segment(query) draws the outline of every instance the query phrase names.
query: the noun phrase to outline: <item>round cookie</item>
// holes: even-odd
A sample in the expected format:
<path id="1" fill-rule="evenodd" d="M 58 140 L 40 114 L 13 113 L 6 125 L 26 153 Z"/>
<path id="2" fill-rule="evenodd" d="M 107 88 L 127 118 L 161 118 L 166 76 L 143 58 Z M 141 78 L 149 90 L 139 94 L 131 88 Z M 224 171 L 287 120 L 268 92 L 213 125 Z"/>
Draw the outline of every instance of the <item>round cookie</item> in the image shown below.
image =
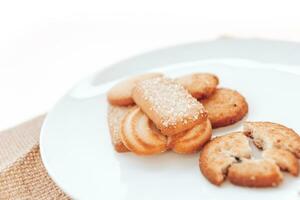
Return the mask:
<path id="1" fill-rule="evenodd" d="M 247 137 L 241 132 L 237 132 L 215 138 L 207 144 L 200 155 L 200 169 L 204 176 L 212 183 L 216 185 L 220 185 L 224 182 L 226 177 L 234 184 L 242 186 L 253 187 L 271 187 L 279 185 L 282 180 L 282 175 L 279 168 L 273 160 L 267 159 L 251 160 L 251 149 Z"/>
<path id="2" fill-rule="evenodd" d="M 182 154 L 187 154 L 194 153 L 200 150 L 204 145 L 204 144 L 210 140 L 212 134 L 212 130 L 211 125 L 209 120 L 207 118 L 207 120 L 198 125 L 195 126 L 191 129 L 187 131 L 171 136 L 168 137 L 168 148 L 173 150 L 174 152 Z"/>
<path id="3" fill-rule="evenodd" d="M 135 85 L 138 81 L 145 80 L 151 78 L 163 76 L 163 74 L 159 73 L 146 73 L 148 74 L 143 74 L 135 76 L 125 80 L 121 81 L 115 85 L 108 91 L 107 96 L 108 101 L 113 105 L 122 106 L 124 106 L 133 105 L 134 103 L 132 96 L 132 91 Z"/>
<path id="4" fill-rule="evenodd" d="M 213 95 L 209 97 L 209 98 L 201 100 L 201 102 L 205 108 L 207 112 L 213 128 L 217 128 L 222 127 L 233 124 L 242 119 L 248 112 L 248 105 L 245 98 L 240 94 L 236 91 L 230 89 L 222 88 L 221 89 L 217 89 Z"/>
<path id="5" fill-rule="evenodd" d="M 299 158 L 300 136 L 292 130 L 282 125 L 269 122 L 244 122 L 244 132 L 233 133 L 219 137 L 217 137 L 205 145 L 200 155 L 200 159 L 199 163 L 201 171 L 206 178 L 215 185 L 219 185 L 224 182 L 226 176 L 233 184 L 250 187 L 273 187 L 278 185 L 282 182 L 283 178 L 282 174 L 279 170 L 286 171 L 295 176 L 299 175 L 299 164 L 297 158 Z M 251 159 L 251 150 L 247 136 L 248 136 L 257 147 L 262 150 L 262 159 Z"/>
<path id="6" fill-rule="evenodd" d="M 127 113 L 125 117 L 122 122 L 121 129 L 121 133 L 120 135 L 123 143 L 129 150 L 138 155 L 149 155 L 161 153 L 167 150 L 167 138 L 159 132 L 159 131 L 149 119 L 141 110 L 141 109 L 137 107 Z"/>
<path id="7" fill-rule="evenodd" d="M 251 158 L 251 149 L 249 145 L 249 142 L 246 136 L 241 132 L 233 133 L 215 138 L 205 145 L 200 155 L 199 163 L 200 169 L 203 175 L 212 183 L 216 185 L 221 185 L 225 180 L 227 173 L 228 169 L 232 164 L 240 161 L 245 158 Z"/>
<path id="8" fill-rule="evenodd" d="M 215 92 L 216 88 L 219 83 L 219 81 L 218 77 L 212 74 L 206 73 L 194 73 L 186 75 L 180 77 L 175 80 L 184 87 L 194 98 L 201 99 L 206 98 L 210 96 Z"/>

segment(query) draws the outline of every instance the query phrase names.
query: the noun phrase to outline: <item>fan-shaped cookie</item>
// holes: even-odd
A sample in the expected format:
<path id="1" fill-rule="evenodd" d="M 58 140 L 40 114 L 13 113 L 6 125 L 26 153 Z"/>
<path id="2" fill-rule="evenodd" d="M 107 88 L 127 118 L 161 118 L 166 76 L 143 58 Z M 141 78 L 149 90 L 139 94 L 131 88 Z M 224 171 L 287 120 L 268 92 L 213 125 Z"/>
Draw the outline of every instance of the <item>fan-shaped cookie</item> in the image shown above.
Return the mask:
<path id="1" fill-rule="evenodd" d="M 121 123 L 123 119 L 128 112 L 134 108 L 135 107 L 130 106 L 126 107 L 115 106 L 109 105 L 108 110 L 108 122 L 111 139 L 112 143 L 114 147 L 117 152 L 127 152 L 129 151 L 124 145 L 121 140 L 120 135 Z"/>
<path id="2" fill-rule="evenodd" d="M 143 74 L 132 77 L 126 80 L 121 81 L 115 85 L 108 91 L 107 96 L 108 101 L 113 105 L 122 106 L 126 106 L 135 104 L 132 98 L 132 90 L 136 83 L 136 82 L 150 78 L 164 76 L 160 73 L 146 73 L 148 74 Z"/>
<path id="3" fill-rule="evenodd" d="M 216 88 L 219 83 L 218 77 L 212 74 L 206 73 L 194 73 L 183 76 L 182 76 L 176 79 L 176 81 L 187 89 L 190 94 L 195 98 L 200 99 L 206 98 L 210 96 L 215 92 Z"/>
<path id="4" fill-rule="evenodd" d="M 179 153 L 185 154 L 192 153 L 199 151 L 203 146 L 206 142 L 210 140 L 212 134 L 212 130 L 211 125 L 209 120 L 207 118 L 207 120 L 187 131 L 171 136 L 169 136 L 168 141 L 168 148 L 173 150 L 174 152 Z"/>
<path id="5" fill-rule="evenodd" d="M 122 141 L 127 148 L 134 153 L 140 155 L 148 155 L 155 154 L 163 152 L 167 150 L 167 138 L 161 134 L 159 131 L 144 113 L 140 110 L 141 109 L 137 107 L 127 113 L 125 117 L 122 122 L 121 137 Z"/>
<path id="6" fill-rule="evenodd" d="M 242 119 L 248 112 L 248 105 L 244 97 L 236 91 L 230 89 L 220 88 L 222 89 L 217 89 L 209 98 L 201 100 L 201 102 L 205 108 L 207 112 L 213 128 L 223 127 L 229 125 L 233 124 Z"/>

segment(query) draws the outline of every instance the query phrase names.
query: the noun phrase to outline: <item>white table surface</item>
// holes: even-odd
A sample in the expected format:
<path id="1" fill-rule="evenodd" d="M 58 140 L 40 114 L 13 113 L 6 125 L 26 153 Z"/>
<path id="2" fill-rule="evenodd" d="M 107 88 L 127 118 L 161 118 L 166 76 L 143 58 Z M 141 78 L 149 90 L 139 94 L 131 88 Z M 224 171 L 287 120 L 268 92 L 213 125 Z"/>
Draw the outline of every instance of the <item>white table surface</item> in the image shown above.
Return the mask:
<path id="1" fill-rule="evenodd" d="M 188 1 L 160 0 L 144 1 L 140 0 L 78 1 L 68 1 L 60 0 L 46 1 L 30 0 L 26 1 L 18 0 L 0 1 L 0 89 L 1 93 L 0 108 L 0 129 L 11 127 L 17 123 L 49 110 L 53 105 L 74 83 L 87 75 L 119 60 L 157 48 L 194 41 L 211 40 L 226 35 L 242 38 L 261 38 L 300 41 L 299 9 L 300 3 L 296 0 L 274 1 L 268 0 L 264 1 L 254 0 L 248 2 L 236 0 L 219 1 L 215 0 L 207 1 L 198 0 Z"/>

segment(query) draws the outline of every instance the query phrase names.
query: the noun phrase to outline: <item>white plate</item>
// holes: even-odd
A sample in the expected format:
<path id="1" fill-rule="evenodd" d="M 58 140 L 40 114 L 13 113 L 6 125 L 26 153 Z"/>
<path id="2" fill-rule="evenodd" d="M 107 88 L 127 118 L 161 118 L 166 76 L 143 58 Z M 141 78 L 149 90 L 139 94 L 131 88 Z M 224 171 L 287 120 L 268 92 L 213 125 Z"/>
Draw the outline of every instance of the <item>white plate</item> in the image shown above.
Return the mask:
<path id="1" fill-rule="evenodd" d="M 208 182 L 199 171 L 198 162 L 199 154 L 189 155 L 180 155 L 170 152 L 159 155 L 144 157 L 138 157 L 131 153 L 119 154 L 114 152 L 111 144 L 107 125 L 106 114 L 107 105 L 105 93 L 117 79 L 137 73 L 149 71 L 162 71 L 171 76 L 176 76 L 194 71 L 201 72 L 211 72 L 217 74 L 221 81 L 221 86 L 237 89 L 247 98 L 250 108 L 247 118 L 251 120 L 265 120 L 282 123 L 300 132 L 299 113 L 300 96 L 299 92 L 300 80 L 299 75 L 267 68 L 275 68 L 299 73 L 300 57 L 300 46 L 292 43 L 277 42 L 254 40 L 219 40 L 214 42 L 185 45 L 152 52 L 119 63 L 91 76 L 79 83 L 58 102 L 54 108 L 48 115 L 41 132 L 41 153 L 43 161 L 50 175 L 60 187 L 73 197 L 77 199 L 126 199 L 130 200 L 151 199 L 161 200 L 170 199 L 199 199 L 220 200 L 224 199 L 239 200 L 267 199 L 278 200 L 300 199 L 300 178 L 295 178 L 285 173 L 284 183 L 279 187 L 272 189 L 253 189 L 234 186 L 227 182 L 220 187 L 216 187 Z M 241 130 L 240 123 L 232 126 L 215 131 L 214 135 L 224 134 L 233 130 Z"/>

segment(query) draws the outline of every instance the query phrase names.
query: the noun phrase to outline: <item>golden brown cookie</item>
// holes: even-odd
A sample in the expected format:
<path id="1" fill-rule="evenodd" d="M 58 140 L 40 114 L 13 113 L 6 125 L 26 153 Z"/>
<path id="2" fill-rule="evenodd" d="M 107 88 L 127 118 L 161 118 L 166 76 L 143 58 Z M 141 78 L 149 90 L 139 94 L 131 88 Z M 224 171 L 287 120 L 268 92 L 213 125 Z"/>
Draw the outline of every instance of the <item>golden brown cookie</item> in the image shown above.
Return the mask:
<path id="1" fill-rule="evenodd" d="M 233 133 L 215 138 L 205 145 L 201 153 L 200 152 L 200 157 L 199 161 L 200 169 L 204 176 L 212 183 L 216 185 L 219 185 L 223 183 L 227 174 L 228 168 L 234 163 L 238 163 L 244 158 L 251 158 L 251 149 L 249 145 L 249 142 L 246 136 L 241 132 Z"/>
<path id="2" fill-rule="evenodd" d="M 201 100 L 201 102 L 205 108 L 207 112 L 213 128 L 223 127 L 229 125 L 233 124 L 237 122 L 243 118 L 248 112 L 248 105 L 245 98 L 240 94 L 236 91 L 230 89 L 222 88 L 221 89 L 217 89 L 209 98 Z"/>
<path id="3" fill-rule="evenodd" d="M 247 135 L 253 139 L 253 143 L 259 148 L 263 150 L 263 157 L 271 159 L 276 162 L 277 165 L 283 170 L 290 172 L 292 175 L 297 176 L 299 173 L 299 166 L 297 158 L 300 158 L 300 136 L 294 131 L 282 125 L 274 123 L 268 122 L 244 122 L 244 131 Z"/>
<path id="4" fill-rule="evenodd" d="M 287 171 L 296 177 L 299 173 L 299 164 L 297 158 L 300 146 L 300 136 L 292 130 L 282 125 L 269 122 L 244 122 L 244 136 L 240 133 L 233 133 L 223 136 L 215 138 L 205 146 L 200 156 L 200 168 L 205 177 L 214 184 L 219 185 L 223 182 L 227 173 L 228 178 L 233 184 L 251 187 L 271 187 L 279 185 L 282 181 L 283 177 L 280 170 Z M 250 137 L 255 145 L 262 150 L 262 158 L 256 160 L 250 159 L 251 153 L 250 145 L 246 136 Z M 245 154 L 240 154 L 245 151 Z"/>
<path id="5" fill-rule="evenodd" d="M 127 113 L 125 117 L 122 122 L 121 131 L 121 137 L 122 141 L 127 148 L 134 153 L 140 155 L 148 155 L 157 154 L 163 152 L 167 150 L 167 138 L 159 132 L 159 131 L 149 119 L 141 110 L 141 109 L 137 107 Z"/>
<path id="6" fill-rule="evenodd" d="M 291 129 L 279 124 L 268 122 L 245 122 L 244 125 L 244 131 L 247 135 L 251 137 L 256 145 L 257 146 L 263 149 L 269 149 L 274 148 L 286 150 L 292 153 L 298 158 L 300 158 L 300 137 L 296 132 Z"/>
<path id="7" fill-rule="evenodd" d="M 135 76 L 125 80 L 121 81 L 115 85 L 108 91 L 107 96 L 108 101 L 113 105 L 122 106 L 126 106 L 135 104 L 132 98 L 132 90 L 136 83 L 136 82 L 150 78 L 164 76 L 160 73 L 146 73 L 148 74 L 143 74 Z"/>
<path id="8" fill-rule="evenodd" d="M 173 151 L 177 153 L 184 154 L 194 153 L 198 151 L 202 148 L 204 144 L 210 140 L 212 134 L 212 130 L 211 125 L 209 120 L 207 118 L 207 120 L 187 131 L 171 136 L 168 137 L 168 148 L 173 150 Z"/>
<path id="9" fill-rule="evenodd" d="M 108 122 L 111 139 L 113 145 L 116 151 L 121 153 L 122 152 L 127 152 L 129 151 L 124 145 L 121 140 L 120 135 L 121 123 L 123 119 L 128 112 L 134 108 L 133 106 L 124 107 L 109 105 L 108 110 Z"/>
<path id="10" fill-rule="evenodd" d="M 174 80 L 162 77 L 158 77 L 150 79 L 144 80 L 137 83 L 133 90 L 133 98 L 135 102 L 145 113 L 154 123 L 162 133 L 169 136 L 177 134 L 190 129 L 196 125 L 201 123 L 207 119 L 207 114 L 204 108 L 201 103 L 194 98 L 185 90 L 183 86 L 174 81 Z"/>
<path id="11" fill-rule="evenodd" d="M 279 185 L 282 181 L 283 178 L 278 166 L 271 160 L 263 159 L 265 160 L 250 160 L 246 159 L 239 163 L 234 163 L 228 170 L 228 178 L 233 184 L 241 186 L 254 187 L 273 187 Z"/>
<path id="12" fill-rule="evenodd" d="M 205 73 L 192 73 L 178 78 L 175 80 L 179 83 L 186 89 L 187 89 L 190 94 L 195 98 L 200 99 L 206 98 L 210 96 L 215 92 L 216 88 L 219 83 L 219 81 L 218 77 L 213 74 Z"/>
<path id="13" fill-rule="evenodd" d="M 285 150 L 279 149 L 266 149 L 268 150 L 264 150 L 262 154 L 263 158 L 272 160 L 279 166 L 281 170 L 286 171 L 287 171 L 294 176 L 298 176 L 299 172 L 299 168 L 298 159 L 290 152 Z"/>

